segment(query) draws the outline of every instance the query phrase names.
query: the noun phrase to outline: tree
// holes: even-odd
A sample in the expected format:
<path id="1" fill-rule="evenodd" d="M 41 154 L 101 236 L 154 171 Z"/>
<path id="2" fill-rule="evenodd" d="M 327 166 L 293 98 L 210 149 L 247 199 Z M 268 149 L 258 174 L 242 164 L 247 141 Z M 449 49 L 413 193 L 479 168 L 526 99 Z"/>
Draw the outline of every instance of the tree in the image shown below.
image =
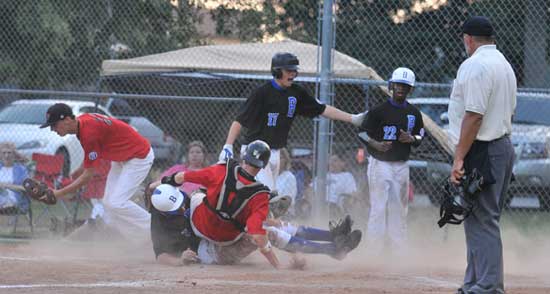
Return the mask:
<path id="1" fill-rule="evenodd" d="M 0 73 L 0 83 L 15 84 L 22 88 L 72 88 L 93 87 L 99 74 L 102 60 L 115 57 L 131 57 L 177 49 L 199 43 L 198 36 L 194 24 L 196 20 L 195 11 L 184 2 L 177 7 L 172 6 L 169 1 L 157 0 L 142 1 L 122 0 L 104 0 L 88 1 L 82 0 L 60 1 L 47 0 L 41 1 L 27 1 L 5 0 L 0 4 L 0 24 L 2 28 L 0 36 L 4 40 L 0 46 L 0 53 L 3 57 L 0 63 L 0 69 L 8 69 L 11 74 Z M 121 55 L 113 50 L 116 45 L 123 45 L 129 49 Z"/>

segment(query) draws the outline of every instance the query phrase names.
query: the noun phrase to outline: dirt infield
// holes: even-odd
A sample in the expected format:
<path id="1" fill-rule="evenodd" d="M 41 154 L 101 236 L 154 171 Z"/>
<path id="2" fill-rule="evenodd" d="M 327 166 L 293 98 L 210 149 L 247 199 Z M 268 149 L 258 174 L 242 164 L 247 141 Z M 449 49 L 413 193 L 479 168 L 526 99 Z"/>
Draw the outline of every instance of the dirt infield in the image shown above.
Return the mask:
<path id="1" fill-rule="evenodd" d="M 464 234 L 461 226 L 449 226 L 442 230 L 435 224 L 437 210 L 413 209 L 409 215 L 409 248 L 395 257 L 373 256 L 364 242 L 343 261 L 337 261 L 328 257 L 309 255 L 306 269 L 302 271 L 289 269 L 273 270 L 258 252 L 254 254 L 236 266 L 215 266 L 195 265 L 183 267 L 170 267 L 156 264 L 149 241 L 142 245 L 116 243 L 115 236 L 96 236 L 93 241 L 70 241 L 53 236 L 48 240 L 28 239 L 21 242 L 0 238 L 0 293 L 153 293 L 157 292 L 200 293 L 286 293 L 316 293 L 453 293 L 460 284 L 466 264 Z M 550 241 L 546 215 L 540 215 L 541 223 L 504 221 L 502 234 L 504 247 L 505 285 L 508 294 L 535 294 L 550 293 L 550 274 L 548 267 L 550 256 Z M 356 220 L 356 227 L 365 231 L 365 221 Z M 288 264 L 288 257 L 280 251 L 279 256 L 283 264 Z M 321 227 L 326 226 L 326 221 L 320 221 L 314 224 Z"/>
<path id="2" fill-rule="evenodd" d="M 454 242 L 454 238 L 460 239 L 460 234 L 451 234 L 448 243 L 460 245 L 443 247 L 417 246 L 423 249 L 411 249 L 405 257 L 390 259 L 372 256 L 364 246 L 353 252 L 343 262 L 320 256 L 309 256 L 306 270 L 301 271 L 288 269 L 274 270 L 256 253 L 237 266 L 213 266 L 195 265 L 176 268 L 155 264 L 151 249 L 146 246 L 138 250 L 121 244 L 78 242 L 55 240 L 45 241 L 33 240 L 27 243 L 0 243 L 0 293 L 152 293 L 160 291 L 167 293 L 174 291 L 189 293 L 398 293 L 453 293 L 461 281 L 464 265 L 463 242 Z M 512 251 L 505 256 L 512 261 L 506 263 L 506 283 L 507 293 L 518 294 L 523 293 L 527 294 L 550 293 L 550 280 L 541 260 L 519 258 Z M 548 252 L 546 243 L 536 251 Z M 285 264 L 285 253 L 279 253 Z"/>

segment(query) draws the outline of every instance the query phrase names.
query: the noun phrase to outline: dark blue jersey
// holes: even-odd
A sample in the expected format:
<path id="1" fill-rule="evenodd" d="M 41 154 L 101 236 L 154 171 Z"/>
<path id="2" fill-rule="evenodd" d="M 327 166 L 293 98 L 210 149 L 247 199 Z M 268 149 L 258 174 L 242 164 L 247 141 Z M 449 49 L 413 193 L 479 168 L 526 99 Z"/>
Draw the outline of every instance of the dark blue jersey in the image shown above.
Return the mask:
<path id="1" fill-rule="evenodd" d="M 286 89 L 281 88 L 273 80 L 257 88 L 251 95 L 241 109 L 236 119 L 246 130 L 244 135 L 245 139 L 244 144 L 247 144 L 255 140 L 262 140 L 269 144 L 272 149 L 284 148 L 287 144 L 288 135 L 294 119 L 298 115 L 309 117 L 314 117 L 323 113 L 326 106 L 314 98 L 301 86 L 294 84 L 290 87 Z"/>
<path id="2" fill-rule="evenodd" d="M 405 101 L 401 106 L 390 100 L 375 107 L 369 111 L 367 117 L 363 122 L 361 128 L 365 130 L 369 137 L 377 141 L 392 141 L 392 148 L 385 152 L 381 152 L 373 148 L 369 145 L 367 148 L 368 152 L 376 159 L 384 161 L 405 161 L 409 159 L 412 144 L 402 143 L 398 141 L 400 130 L 408 132 L 412 135 L 417 135 L 424 136 L 423 122 L 421 114 L 417 108 Z"/>

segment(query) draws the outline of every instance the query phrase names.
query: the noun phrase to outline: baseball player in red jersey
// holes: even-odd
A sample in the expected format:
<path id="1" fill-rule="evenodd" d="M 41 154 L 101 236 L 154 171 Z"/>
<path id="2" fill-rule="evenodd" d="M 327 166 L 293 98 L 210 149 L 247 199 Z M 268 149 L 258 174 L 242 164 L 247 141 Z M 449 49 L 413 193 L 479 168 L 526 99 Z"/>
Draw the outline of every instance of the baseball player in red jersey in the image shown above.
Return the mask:
<path id="1" fill-rule="evenodd" d="M 123 234 L 131 239 L 147 237 L 150 226 L 150 216 L 148 212 L 130 200 L 142 182 L 146 177 L 153 163 L 154 154 L 149 142 L 126 123 L 114 118 L 95 113 L 85 114 L 75 117 L 69 105 L 58 103 L 49 108 L 47 112 L 47 121 L 40 128 L 49 127 L 60 136 L 75 134 L 81 143 L 85 157 L 81 168 L 81 174 L 70 184 L 58 190 L 54 190 L 55 197 L 60 197 L 76 191 L 90 180 L 94 174 L 94 169 L 99 166 L 100 159 L 105 159 L 111 161 L 111 168 L 107 177 L 103 201 L 105 208 L 104 220 L 106 224 L 115 227 Z"/>
<path id="2" fill-rule="evenodd" d="M 191 225 L 195 235 L 217 246 L 230 246 L 235 249 L 235 256 L 223 255 L 236 260 L 242 258 L 239 254 L 251 254 L 257 247 L 275 269 L 279 267 L 279 262 L 272 249 L 263 225 L 267 218 L 269 209 L 269 191 L 267 187 L 258 182 L 254 178 L 261 169 L 267 165 L 270 155 L 270 148 L 265 142 L 257 140 L 249 144 L 243 158 L 242 167 L 231 159 L 225 164 L 218 164 L 200 170 L 175 173 L 169 177 L 163 178 L 162 183 L 178 186 L 185 182 L 192 182 L 200 184 L 206 188 L 207 194 L 198 193 L 191 197 Z M 218 260 L 217 263 L 223 264 L 232 263 L 231 261 L 222 261 Z"/>

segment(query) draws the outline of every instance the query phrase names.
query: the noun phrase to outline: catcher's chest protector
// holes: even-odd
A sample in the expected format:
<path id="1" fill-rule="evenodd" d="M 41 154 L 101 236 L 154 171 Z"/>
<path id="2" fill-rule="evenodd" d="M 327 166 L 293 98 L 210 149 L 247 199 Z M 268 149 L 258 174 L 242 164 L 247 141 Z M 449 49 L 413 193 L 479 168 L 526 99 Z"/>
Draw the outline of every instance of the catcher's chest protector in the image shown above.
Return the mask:
<path id="1" fill-rule="evenodd" d="M 238 180 L 238 175 L 248 176 L 238 164 L 236 160 L 230 158 L 227 162 L 226 175 L 215 208 L 208 202 L 206 196 L 203 200 L 204 204 L 212 211 L 216 213 L 221 218 L 234 224 L 240 231 L 245 232 L 245 226 L 237 221 L 235 218 L 252 198 L 257 195 L 264 192 L 269 193 L 269 188 L 259 182 L 254 182 L 247 185 Z M 237 193 L 233 199 L 229 204 L 229 194 L 233 192 Z"/>

